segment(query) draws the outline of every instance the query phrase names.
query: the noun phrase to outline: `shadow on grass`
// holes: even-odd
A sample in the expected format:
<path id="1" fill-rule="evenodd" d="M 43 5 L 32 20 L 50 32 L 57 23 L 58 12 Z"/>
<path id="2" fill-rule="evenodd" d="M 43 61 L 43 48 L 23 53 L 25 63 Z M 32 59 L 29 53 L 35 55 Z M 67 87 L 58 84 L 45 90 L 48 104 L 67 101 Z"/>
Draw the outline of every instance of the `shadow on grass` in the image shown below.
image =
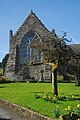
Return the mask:
<path id="1" fill-rule="evenodd" d="M 45 93 L 55 95 L 51 92 L 30 92 L 33 93 Z"/>
<path id="2" fill-rule="evenodd" d="M 0 85 L 0 89 L 3 88 L 7 88 L 2 86 L 2 88 Z"/>
<path id="3" fill-rule="evenodd" d="M 51 92 L 46 92 L 48 93 L 44 92 L 32 92 L 34 95 L 35 99 L 42 99 L 46 102 L 48 102 L 56 104 L 62 104 L 62 102 L 71 101 L 80 100 L 79 94 L 78 96 L 74 95 L 75 96 L 77 97 L 72 98 L 72 96 L 56 96 Z"/>
<path id="4" fill-rule="evenodd" d="M 80 97 L 80 95 L 78 94 L 74 94 L 72 95 Z"/>

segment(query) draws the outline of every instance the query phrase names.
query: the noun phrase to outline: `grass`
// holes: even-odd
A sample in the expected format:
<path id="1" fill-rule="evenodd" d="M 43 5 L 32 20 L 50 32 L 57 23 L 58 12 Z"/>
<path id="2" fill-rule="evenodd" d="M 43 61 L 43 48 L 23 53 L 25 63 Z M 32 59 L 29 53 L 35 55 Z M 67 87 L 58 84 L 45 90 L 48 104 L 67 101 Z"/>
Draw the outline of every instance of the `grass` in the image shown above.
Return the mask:
<path id="1" fill-rule="evenodd" d="M 53 112 L 54 110 L 57 105 L 61 108 L 62 113 L 64 113 L 64 109 L 69 105 L 74 107 L 74 108 L 78 105 L 76 104 L 80 104 L 80 100 L 68 101 L 58 101 L 60 102 L 53 104 L 55 103 L 50 103 L 49 101 L 45 101 L 42 99 L 35 99 L 35 94 L 38 93 L 44 92 L 48 93 L 52 92 L 51 83 L 10 83 L 8 84 L 0 84 L 0 98 L 2 98 L 6 100 L 14 103 L 28 108 L 38 112 L 44 115 L 48 115 L 46 116 L 51 117 L 53 118 L 54 116 L 54 112 Z M 70 95 L 71 95 L 71 93 L 75 95 L 76 97 L 80 97 L 80 87 L 74 85 L 76 84 L 73 83 L 60 83 L 58 84 L 59 94 Z"/>

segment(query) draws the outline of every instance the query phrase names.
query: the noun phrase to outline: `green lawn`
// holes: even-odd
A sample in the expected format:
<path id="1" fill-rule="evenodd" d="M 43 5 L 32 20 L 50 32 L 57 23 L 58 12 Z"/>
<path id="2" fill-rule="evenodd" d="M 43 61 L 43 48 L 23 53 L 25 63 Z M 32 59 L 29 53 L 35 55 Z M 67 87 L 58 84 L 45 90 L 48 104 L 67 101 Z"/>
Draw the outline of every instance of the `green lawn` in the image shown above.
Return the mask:
<path id="1" fill-rule="evenodd" d="M 48 93 L 52 92 L 51 83 L 11 83 L 9 84 L 0 84 L 0 98 L 2 98 L 8 101 L 10 101 L 16 104 L 32 109 L 35 111 L 36 111 L 44 115 L 46 115 L 50 117 L 54 117 L 54 112 L 53 112 L 56 106 L 58 105 L 61 109 L 62 113 L 64 113 L 64 109 L 69 105 L 74 107 L 74 108 L 78 105 L 76 104 L 80 104 L 80 100 L 68 101 L 58 101 L 60 102 L 53 104 L 55 103 L 50 103 L 49 101 L 45 101 L 42 99 L 35 99 L 35 94 L 38 93 L 44 92 Z M 59 94 L 71 95 L 71 93 L 74 94 L 75 97 L 80 97 L 80 87 L 74 85 L 76 84 L 73 83 L 60 83 L 58 84 Z"/>

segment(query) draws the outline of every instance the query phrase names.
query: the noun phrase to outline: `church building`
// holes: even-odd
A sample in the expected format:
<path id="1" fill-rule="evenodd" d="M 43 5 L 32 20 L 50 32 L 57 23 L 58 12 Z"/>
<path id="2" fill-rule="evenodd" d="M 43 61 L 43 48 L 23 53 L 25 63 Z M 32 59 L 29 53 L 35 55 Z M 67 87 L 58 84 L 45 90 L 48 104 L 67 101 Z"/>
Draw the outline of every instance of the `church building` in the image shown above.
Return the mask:
<path id="1" fill-rule="evenodd" d="M 43 57 L 41 53 L 36 53 L 35 49 L 34 48 L 30 48 L 30 45 L 33 40 L 37 39 L 41 40 L 45 40 L 46 37 L 50 32 L 42 23 L 38 18 L 33 12 L 32 10 L 29 15 L 23 23 L 19 28 L 15 34 L 14 35 L 12 30 L 10 30 L 10 42 L 9 53 L 9 57 L 5 71 L 5 76 L 11 78 L 11 80 L 23 80 L 40 81 L 50 81 L 51 79 L 51 66 L 47 64 L 43 64 L 42 61 L 42 57 Z"/>

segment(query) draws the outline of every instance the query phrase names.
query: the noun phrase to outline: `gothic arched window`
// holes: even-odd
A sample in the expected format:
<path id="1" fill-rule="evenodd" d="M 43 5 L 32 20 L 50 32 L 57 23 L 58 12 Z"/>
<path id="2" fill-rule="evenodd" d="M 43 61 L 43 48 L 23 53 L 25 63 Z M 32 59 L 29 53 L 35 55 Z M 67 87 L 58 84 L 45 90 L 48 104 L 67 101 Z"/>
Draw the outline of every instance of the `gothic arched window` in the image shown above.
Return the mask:
<path id="1" fill-rule="evenodd" d="M 26 33 L 23 38 L 20 45 L 20 64 L 25 64 L 30 62 L 30 57 L 33 61 L 34 57 L 34 48 L 30 48 L 30 44 L 32 40 L 33 40 L 36 35 L 33 31 L 30 31 Z M 39 58 L 36 60 L 41 61 L 38 59 L 41 59 L 40 54 L 39 54 L 37 58 Z"/>
<path id="2" fill-rule="evenodd" d="M 29 64 L 30 58 L 30 49 L 29 45 L 32 40 L 33 40 L 35 33 L 32 31 L 28 31 L 30 32 L 26 33 L 21 42 L 20 47 L 20 63 L 23 64 L 27 63 L 28 62 Z"/>

